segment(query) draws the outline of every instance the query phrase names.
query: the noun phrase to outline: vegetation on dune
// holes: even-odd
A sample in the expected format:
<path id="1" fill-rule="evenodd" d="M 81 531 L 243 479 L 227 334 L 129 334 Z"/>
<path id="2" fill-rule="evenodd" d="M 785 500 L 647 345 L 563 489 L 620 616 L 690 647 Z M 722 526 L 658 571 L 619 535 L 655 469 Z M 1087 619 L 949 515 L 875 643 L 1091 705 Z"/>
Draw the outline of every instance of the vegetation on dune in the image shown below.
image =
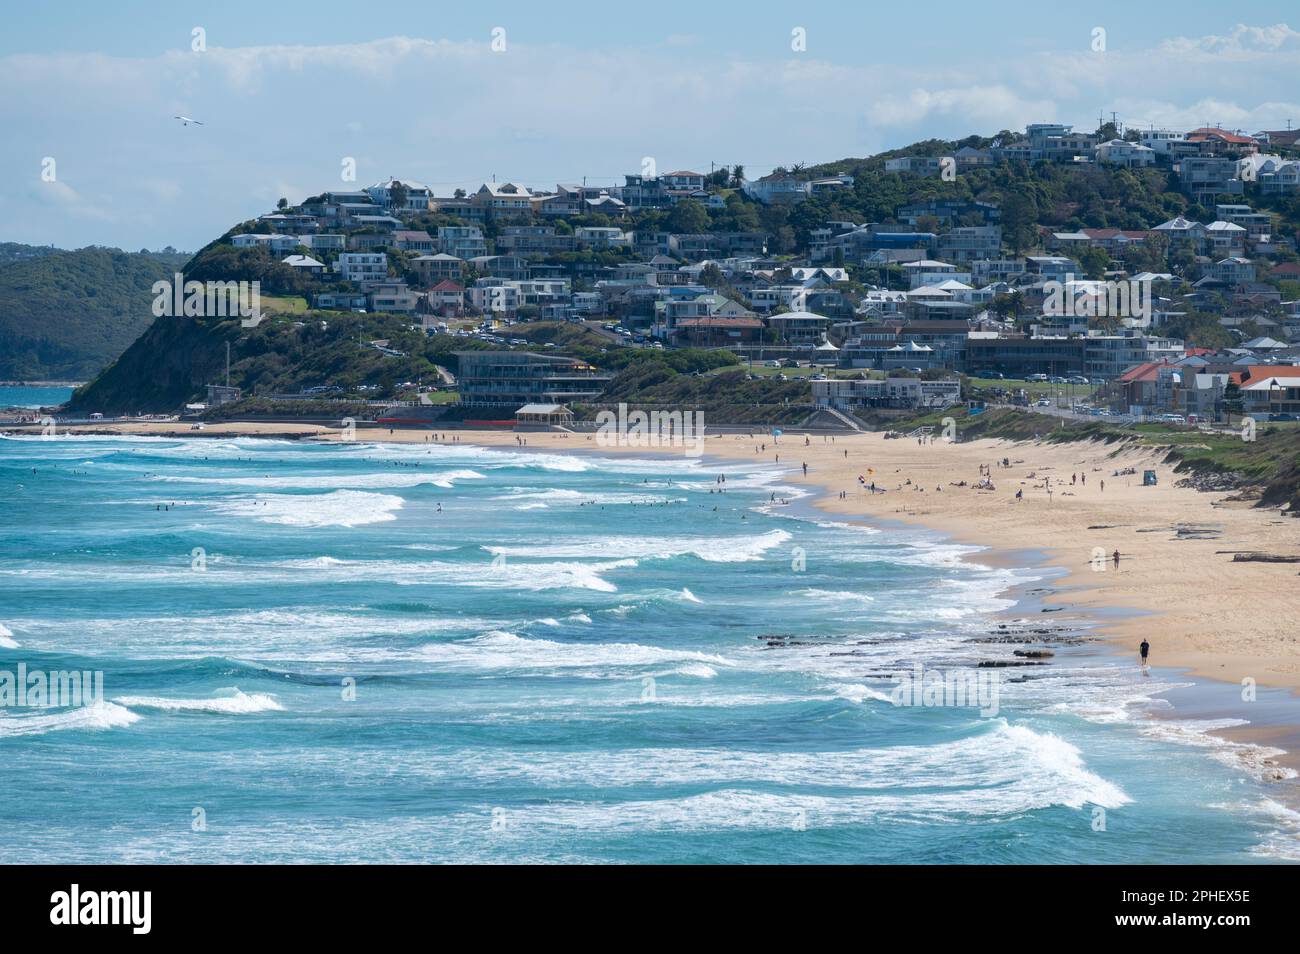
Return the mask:
<path id="1" fill-rule="evenodd" d="M 1075 421 L 1016 409 L 998 408 L 971 415 L 966 408 L 954 408 L 896 419 L 891 426 L 904 431 L 921 426 L 942 427 L 945 418 L 951 418 L 961 439 L 1044 440 L 1054 442 L 1099 441 L 1111 444 L 1133 444 L 1162 451 L 1175 472 L 1186 476 L 1231 475 L 1235 484 L 1258 492 L 1258 504 L 1265 506 L 1287 506 L 1291 513 L 1300 517 L 1300 426 L 1289 424 L 1264 424 L 1257 427 L 1254 440 L 1244 440 L 1240 433 L 1203 431 L 1196 427 L 1167 424 L 1122 424 L 1104 421 Z"/>
<path id="2" fill-rule="evenodd" d="M 624 403 L 637 409 L 675 409 L 701 411 L 708 424 L 793 424 L 803 420 L 810 413 L 811 391 L 806 379 L 783 381 L 766 378 L 752 380 L 730 352 L 689 349 L 666 352 L 625 349 L 620 355 L 622 366 L 604 393 L 599 404 L 581 407 L 581 412 L 589 415 L 600 409 Z"/>

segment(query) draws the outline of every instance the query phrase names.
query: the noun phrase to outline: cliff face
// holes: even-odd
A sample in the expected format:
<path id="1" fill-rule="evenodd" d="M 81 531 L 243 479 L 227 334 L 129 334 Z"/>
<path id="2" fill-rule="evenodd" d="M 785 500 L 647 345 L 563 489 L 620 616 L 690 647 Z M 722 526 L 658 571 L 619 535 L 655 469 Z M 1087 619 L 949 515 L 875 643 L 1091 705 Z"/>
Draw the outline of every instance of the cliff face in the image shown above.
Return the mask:
<path id="1" fill-rule="evenodd" d="M 78 414 L 98 412 L 106 414 L 173 412 L 188 401 L 200 399 L 208 383 L 222 383 L 225 363 L 225 342 L 237 340 L 240 329 L 238 320 L 208 321 L 185 318 L 162 317 L 157 319 L 126 351 L 94 380 L 76 391 L 66 408 L 69 413 Z"/>

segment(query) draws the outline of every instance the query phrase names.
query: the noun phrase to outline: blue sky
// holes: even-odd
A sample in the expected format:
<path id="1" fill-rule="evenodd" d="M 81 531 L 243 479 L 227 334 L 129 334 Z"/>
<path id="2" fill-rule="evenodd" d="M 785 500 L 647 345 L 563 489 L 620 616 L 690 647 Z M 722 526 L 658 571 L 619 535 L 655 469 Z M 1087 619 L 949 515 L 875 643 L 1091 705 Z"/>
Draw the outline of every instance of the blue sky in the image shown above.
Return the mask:
<path id="1" fill-rule="evenodd" d="M 233 223 L 268 209 L 281 194 L 293 200 L 343 184 L 339 173 L 345 156 L 357 160 L 357 187 L 393 175 L 431 184 L 440 192 L 473 187 L 493 175 L 542 188 L 560 181 L 614 182 L 652 156 L 661 171 L 741 162 L 751 176 L 777 165 L 865 155 L 932 136 L 952 138 L 1049 120 L 1091 126 L 1103 110 L 1133 124 L 1192 126 L 1208 121 L 1253 131 L 1300 121 L 1300 13 L 1293 3 L 1262 2 L 1234 11 L 1222 3 L 1149 4 L 1098 2 L 1061 9 L 1050 3 L 777 4 L 611 3 L 170 3 L 165 2 L 14 4 L 4 11 L 0 45 L 0 241 L 195 249 Z M 493 28 L 504 29 L 505 50 L 491 49 Z M 205 126 L 181 127 L 175 113 L 202 119 Z M 195 27 L 204 30 L 206 50 L 191 49 Z M 796 27 L 806 34 L 806 50 L 791 49 Z M 1105 30 L 1105 51 L 1092 49 L 1097 27 Z"/>

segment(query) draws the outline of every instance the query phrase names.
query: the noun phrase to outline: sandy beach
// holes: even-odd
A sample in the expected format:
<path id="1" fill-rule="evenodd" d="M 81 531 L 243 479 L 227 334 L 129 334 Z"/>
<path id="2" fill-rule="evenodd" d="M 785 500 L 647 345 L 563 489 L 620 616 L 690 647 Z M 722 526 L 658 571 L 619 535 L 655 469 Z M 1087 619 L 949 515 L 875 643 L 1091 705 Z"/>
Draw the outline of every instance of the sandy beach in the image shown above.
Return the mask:
<path id="1" fill-rule="evenodd" d="M 1017 551 L 1039 551 L 1068 574 L 1056 580 L 1052 605 L 1079 612 L 1102 609 L 1100 632 L 1136 658 L 1138 643 L 1149 640 L 1153 665 L 1187 668 L 1194 675 L 1232 682 L 1253 679 L 1258 685 L 1300 689 L 1300 564 L 1232 561 L 1238 551 L 1300 556 L 1300 520 L 1229 499 L 1230 495 L 1176 487 L 1177 475 L 1149 449 L 1087 443 L 1059 444 L 981 440 L 959 443 L 888 438 L 874 433 L 805 438 L 801 435 L 710 436 L 704 441 L 705 455 L 787 467 L 789 482 L 814 490 L 818 508 L 845 517 L 900 521 L 938 530 L 959 542 L 993 548 L 978 555 L 980 562 L 1015 560 Z M 76 430 L 186 437 L 256 436 L 334 440 L 340 432 L 323 426 L 269 423 L 210 424 L 201 433 L 174 423 L 111 424 Z M 519 437 L 538 450 L 648 454 L 653 448 L 605 446 L 589 435 L 545 432 L 455 431 L 444 437 L 484 446 L 516 446 Z M 431 431 L 358 427 L 355 440 L 425 443 Z M 1159 485 L 1142 486 L 1142 470 L 1155 469 Z M 884 492 L 870 493 L 859 482 L 860 475 Z M 983 467 L 994 489 L 979 489 Z"/>

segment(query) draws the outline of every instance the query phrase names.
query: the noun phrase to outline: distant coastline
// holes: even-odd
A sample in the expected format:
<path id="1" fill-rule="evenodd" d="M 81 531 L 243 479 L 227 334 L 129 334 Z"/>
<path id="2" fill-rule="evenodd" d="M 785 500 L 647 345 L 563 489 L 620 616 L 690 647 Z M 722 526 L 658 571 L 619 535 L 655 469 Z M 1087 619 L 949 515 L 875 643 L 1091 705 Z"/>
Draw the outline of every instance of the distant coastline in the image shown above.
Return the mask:
<path id="1" fill-rule="evenodd" d="M 0 380 L 0 387 L 64 387 L 75 388 L 83 386 L 86 382 L 82 381 L 47 380 L 15 381 Z"/>

